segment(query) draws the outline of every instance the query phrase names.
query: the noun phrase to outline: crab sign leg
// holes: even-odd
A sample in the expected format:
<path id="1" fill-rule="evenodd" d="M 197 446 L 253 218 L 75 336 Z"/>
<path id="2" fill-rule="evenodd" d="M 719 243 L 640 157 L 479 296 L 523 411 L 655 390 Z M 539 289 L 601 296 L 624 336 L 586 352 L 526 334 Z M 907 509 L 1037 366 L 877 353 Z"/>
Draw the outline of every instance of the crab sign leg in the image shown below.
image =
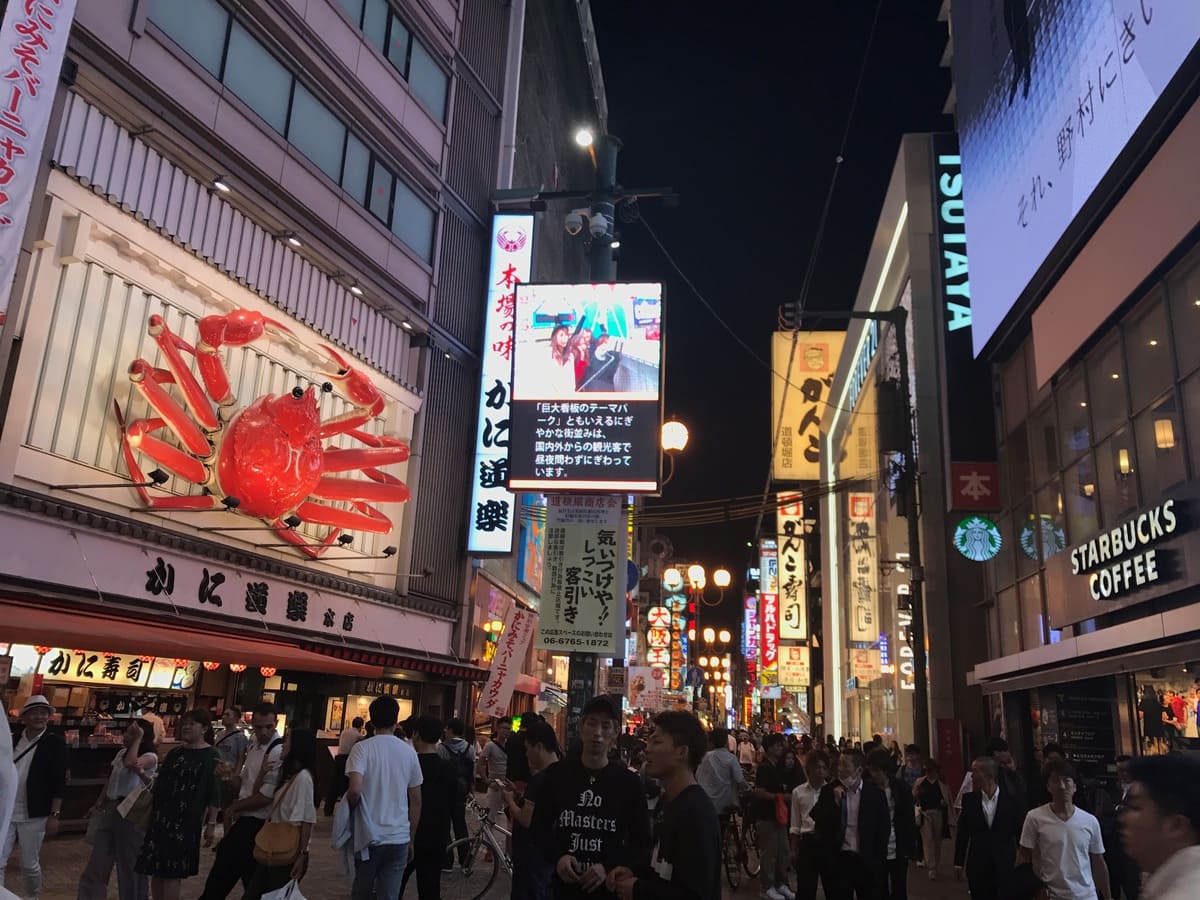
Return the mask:
<path id="1" fill-rule="evenodd" d="M 242 346 L 262 336 L 267 328 L 290 335 L 290 329 L 278 322 L 252 310 L 236 309 L 225 315 L 203 317 L 199 323 L 200 338 L 195 353 L 201 376 L 209 393 L 221 408 L 232 406 L 236 401 L 232 393 L 227 372 L 219 353 L 222 346 Z"/>
<path id="2" fill-rule="evenodd" d="M 324 472 L 337 472 L 350 471 L 364 467 L 377 467 L 405 461 L 409 458 L 409 448 L 405 446 L 395 447 L 336 449 L 326 449 L 324 456 Z"/>
<path id="3" fill-rule="evenodd" d="M 357 501 L 350 501 L 358 512 L 340 509 L 305 500 L 296 510 L 297 515 L 308 522 L 333 526 L 339 528 L 385 534 L 390 533 L 392 529 L 392 523 L 386 516 L 364 503 Z"/>
<path id="4" fill-rule="evenodd" d="M 160 349 L 166 359 L 167 367 L 181 391 L 188 409 L 203 428 L 211 432 L 219 427 L 218 419 L 202 387 L 183 358 L 183 353 L 196 354 L 195 349 L 172 332 L 160 314 L 150 316 L 148 332 Z M 150 371 L 138 372 L 143 379 L 153 371 L 143 360 L 137 360 L 130 368 L 131 380 L 134 379 L 135 369 L 140 364 Z M 189 445 L 189 449 L 198 455 L 207 455 L 207 451 L 202 452 Z"/>
<path id="5" fill-rule="evenodd" d="M 208 457 L 212 452 L 212 446 L 205 434 L 160 384 L 161 379 L 154 368 L 144 360 L 138 358 L 129 367 L 129 378 L 134 387 L 146 400 L 153 410 L 161 416 L 164 424 L 171 430 L 190 453 L 198 457 Z M 199 389 L 191 375 L 185 368 L 184 372 L 191 381 Z M 183 380 L 176 374 L 176 381 L 183 387 Z"/>
<path id="6" fill-rule="evenodd" d="M 208 476 L 206 468 L 201 462 L 159 439 L 149 436 L 150 432 L 166 427 L 165 421 L 159 418 L 139 419 L 127 425 L 119 405 L 114 401 L 116 416 L 122 432 L 122 451 L 131 478 L 139 485 L 147 479 L 137 462 L 134 450 L 140 450 L 164 467 L 194 483 L 203 484 Z M 159 509 L 203 509 L 216 507 L 216 498 L 211 496 L 157 497 L 150 495 L 146 488 L 138 486 L 137 490 L 140 498 L 146 506 Z"/>
<path id="7" fill-rule="evenodd" d="M 358 429 L 367 422 L 381 414 L 386 405 L 386 400 L 369 378 L 351 366 L 339 352 L 326 345 L 319 345 L 337 365 L 337 371 L 323 373 L 341 385 L 342 392 L 356 408 L 323 422 L 317 436 L 325 438 L 344 433 L 352 434 L 370 444 L 376 439 L 372 436 L 368 439 L 364 439 Z"/>
<path id="8" fill-rule="evenodd" d="M 376 477 L 371 483 L 356 479 L 323 476 L 311 494 L 322 499 L 351 501 L 364 500 L 387 503 L 402 503 L 410 499 L 411 493 L 407 486 L 402 482 L 381 472 L 376 472 Z"/>
<path id="9" fill-rule="evenodd" d="M 341 528 L 336 528 L 330 531 L 321 542 L 319 546 L 312 546 L 302 535 L 297 533 L 280 520 L 277 520 L 270 525 L 280 537 L 296 546 L 299 551 L 309 557 L 315 559 L 320 557 L 326 549 L 333 545 L 341 534 Z"/>

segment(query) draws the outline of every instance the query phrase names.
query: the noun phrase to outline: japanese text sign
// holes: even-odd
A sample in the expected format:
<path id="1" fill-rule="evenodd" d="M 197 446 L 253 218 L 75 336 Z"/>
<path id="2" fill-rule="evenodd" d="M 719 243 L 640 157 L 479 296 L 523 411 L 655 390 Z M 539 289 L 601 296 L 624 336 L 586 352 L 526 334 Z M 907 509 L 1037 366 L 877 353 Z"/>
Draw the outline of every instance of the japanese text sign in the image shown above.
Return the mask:
<path id="1" fill-rule="evenodd" d="M 951 508 L 959 510 L 997 510 L 1001 508 L 999 484 L 999 465 L 994 462 L 951 462 Z"/>
<path id="2" fill-rule="evenodd" d="M 515 490 L 656 492 L 659 486 L 661 459 L 660 441 L 663 285 L 647 284 L 524 284 L 517 286 L 512 371 L 511 439 L 509 443 L 509 487 Z"/>
<path id="3" fill-rule="evenodd" d="M 784 687 L 793 688 L 806 687 L 811 684 L 810 655 L 809 647 L 805 645 L 781 645 L 779 649 L 779 683 Z"/>
<path id="4" fill-rule="evenodd" d="M 0 91 L 0 325 L 7 309 L 58 82 L 76 6 L 75 0 L 24 0 L 8 3 L 0 30 L 0 75 L 4 80 Z"/>
<path id="5" fill-rule="evenodd" d="M 577 651 L 617 657 L 624 645 L 626 613 L 626 560 L 622 535 L 623 499 L 616 496 L 553 495 L 548 497 L 545 571 L 537 648 L 562 652 Z"/>
<path id="6" fill-rule="evenodd" d="M 537 622 L 536 614 L 513 605 L 505 619 L 504 625 L 490 669 L 489 676 L 481 691 L 477 709 L 479 715 L 498 717 L 506 715 L 517 682 L 520 675 Z"/>
<path id="7" fill-rule="evenodd" d="M 806 525 L 803 515 L 803 503 L 799 495 L 779 495 L 777 505 L 778 574 L 780 605 L 780 640 L 805 640 L 808 635 L 807 568 L 805 541 Z"/>
<path id="8" fill-rule="evenodd" d="M 759 645 L 758 612 L 758 604 L 757 597 L 751 596 L 746 599 L 744 613 L 742 650 L 744 657 L 748 660 L 757 660 Z"/>
<path id="9" fill-rule="evenodd" d="M 663 692 L 666 674 L 661 668 L 633 667 L 628 670 L 629 674 L 627 688 L 630 708 L 656 711 L 663 708 Z"/>
<path id="10" fill-rule="evenodd" d="M 774 333 L 772 344 L 772 440 L 778 434 L 773 461 L 774 478 L 780 480 L 819 480 L 819 444 L 820 432 L 844 340 L 844 332 L 781 332 Z"/>
<path id="11" fill-rule="evenodd" d="M 861 686 L 867 686 L 872 681 L 880 676 L 880 652 L 876 649 L 852 649 L 850 653 L 851 677 L 856 678 Z"/>
<path id="12" fill-rule="evenodd" d="M 760 685 L 777 684 L 779 643 L 778 634 L 778 617 L 779 611 L 778 596 L 774 594 L 761 594 L 760 599 L 760 624 L 761 634 L 759 678 Z"/>
<path id="13" fill-rule="evenodd" d="M 874 495 L 867 493 L 850 493 L 848 497 L 849 513 L 849 566 L 848 641 L 870 643 L 876 641 L 878 634 L 877 618 L 879 567 L 875 530 Z"/>
<path id="14" fill-rule="evenodd" d="M 534 219 L 532 214 L 499 214 L 494 216 L 486 304 L 477 429 L 472 484 L 471 520 L 469 524 L 468 551 L 474 553 L 507 553 L 511 550 L 516 509 L 514 495 L 507 490 L 511 382 L 515 297 L 516 285 L 531 279 Z"/>
<path id="15" fill-rule="evenodd" d="M 200 661 L 182 659 L 158 658 L 148 655 L 137 655 L 97 650 L 87 650 L 52 647 L 45 653 L 40 655 L 31 667 L 31 671 L 49 681 L 77 683 L 98 687 L 142 687 L 187 690 L 194 685 L 200 666 Z M 27 653 L 35 653 L 34 649 L 19 645 L 18 649 Z"/>

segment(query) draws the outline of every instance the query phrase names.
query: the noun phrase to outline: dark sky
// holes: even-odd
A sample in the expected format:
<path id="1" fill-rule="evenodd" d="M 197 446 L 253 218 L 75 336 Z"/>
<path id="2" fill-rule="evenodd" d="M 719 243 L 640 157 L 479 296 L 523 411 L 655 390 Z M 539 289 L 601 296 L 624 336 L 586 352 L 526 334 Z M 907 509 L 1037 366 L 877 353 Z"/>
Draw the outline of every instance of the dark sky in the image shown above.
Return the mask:
<path id="1" fill-rule="evenodd" d="M 617 179 L 626 186 L 672 185 L 682 198 L 675 210 L 647 201 L 641 211 L 683 271 L 741 338 L 766 360 L 780 302 L 798 299 L 876 8 L 875 0 L 842 0 L 826 3 L 771 0 L 742 4 L 671 0 L 591 0 L 609 107 L 609 131 L 624 140 Z M 639 225 L 624 226 L 619 277 L 623 280 L 664 280 L 667 284 L 665 413 L 686 423 L 692 435 L 662 502 L 673 503 L 760 494 L 770 457 L 769 371 L 737 345 L 697 300 Z M 809 296 L 809 310 L 851 307 L 902 133 L 948 130 L 951 121 L 941 113 L 949 88 L 949 72 L 938 65 L 946 43 L 946 25 L 937 21 L 938 0 L 892 0 L 883 3 Z M 698 560 L 711 569 L 723 564 L 739 577 L 747 562 L 754 521 L 718 526 L 666 529 L 679 560 Z M 739 615 L 731 597 L 723 616 L 732 623 Z"/>

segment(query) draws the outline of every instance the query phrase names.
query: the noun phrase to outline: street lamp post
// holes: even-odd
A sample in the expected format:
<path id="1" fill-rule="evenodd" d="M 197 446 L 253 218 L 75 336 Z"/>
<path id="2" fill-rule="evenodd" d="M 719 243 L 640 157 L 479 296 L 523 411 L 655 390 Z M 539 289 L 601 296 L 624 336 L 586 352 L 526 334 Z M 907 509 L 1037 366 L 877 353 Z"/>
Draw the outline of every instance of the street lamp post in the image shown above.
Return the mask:
<path id="1" fill-rule="evenodd" d="M 670 420 L 662 424 L 660 440 L 661 447 L 667 458 L 668 468 L 666 476 L 662 483 L 664 487 L 674 476 L 675 456 L 686 448 L 689 438 L 689 433 L 686 425 L 675 420 Z"/>

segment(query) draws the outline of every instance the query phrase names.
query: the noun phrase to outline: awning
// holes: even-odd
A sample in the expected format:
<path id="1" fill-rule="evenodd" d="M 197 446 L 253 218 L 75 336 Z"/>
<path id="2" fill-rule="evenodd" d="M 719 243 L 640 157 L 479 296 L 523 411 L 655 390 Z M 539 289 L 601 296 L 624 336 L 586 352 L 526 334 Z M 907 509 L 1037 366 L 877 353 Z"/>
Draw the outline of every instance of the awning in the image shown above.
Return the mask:
<path id="1" fill-rule="evenodd" d="M 78 613 L 62 608 L 50 608 L 0 600 L 0 620 L 3 624 L 3 640 L 13 643 L 83 646 L 121 653 L 176 657 L 342 675 L 377 678 L 382 676 L 382 665 L 325 654 L 292 644 L 242 636 L 226 631 L 204 631 L 163 621 Z"/>
<path id="2" fill-rule="evenodd" d="M 304 643 L 300 646 L 307 651 L 334 659 L 348 661 L 385 668 L 427 673 L 435 677 L 467 681 L 485 681 L 488 676 L 488 670 L 463 662 L 450 660 L 429 655 L 423 658 L 403 656 L 386 650 L 370 650 L 347 646 L 342 647 L 336 646 Z"/>

